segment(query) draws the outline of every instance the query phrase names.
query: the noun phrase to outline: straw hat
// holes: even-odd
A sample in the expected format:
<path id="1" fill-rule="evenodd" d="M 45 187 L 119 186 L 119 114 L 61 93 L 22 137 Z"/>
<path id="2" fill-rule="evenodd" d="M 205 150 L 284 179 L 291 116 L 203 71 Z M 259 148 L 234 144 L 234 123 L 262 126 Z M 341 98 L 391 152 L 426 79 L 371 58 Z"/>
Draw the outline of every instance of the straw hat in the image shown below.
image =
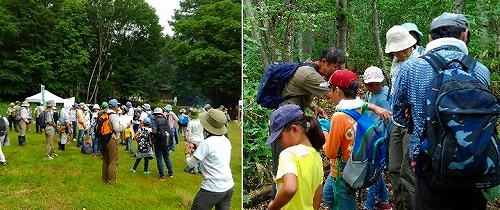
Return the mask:
<path id="1" fill-rule="evenodd" d="M 188 116 L 192 119 L 197 119 L 199 114 L 199 113 L 198 109 L 192 109 L 189 114 Z"/>
<path id="2" fill-rule="evenodd" d="M 211 133 L 217 135 L 223 135 L 227 133 L 227 129 L 226 127 L 227 119 L 225 115 L 221 110 L 217 109 L 210 109 L 208 112 L 200 114 L 200 121 L 205 130 L 206 130 Z"/>
<path id="3" fill-rule="evenodd" d="M 385 53 L 387 53 L 398 52 L 406 49 L 411 47 L 416 44 L 417 40 L 402 26 L 398 25 L 395 25 L 388 30 L 386 34 L 386 40 L 387 42 L 385 48 Z"/>
<path id="4" fill-rule="evenodd" d="M 21 105 L 21 106 L 28 107 L 29 106 L 29 102 L 25 101 L 23 101 Z"/>

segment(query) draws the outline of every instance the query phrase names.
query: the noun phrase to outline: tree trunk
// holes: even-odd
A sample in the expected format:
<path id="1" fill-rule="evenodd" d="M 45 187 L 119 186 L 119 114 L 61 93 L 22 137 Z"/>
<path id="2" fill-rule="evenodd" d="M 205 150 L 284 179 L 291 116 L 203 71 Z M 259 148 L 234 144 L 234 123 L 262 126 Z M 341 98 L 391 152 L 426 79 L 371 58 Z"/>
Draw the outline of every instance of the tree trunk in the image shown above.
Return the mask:
<path id="1" fill-rule="evenodd" d="M 251 202 L 248 204 L 246 205 L 251 206 L 258 203 L 259 203 L 268 199 L 269 199 L 271 193 L 272 187 L 272 185 L 267 185 L 253 191 L 249 192 L 247 196 L 250 201 Z"/>
<path id="2" fill-rule="evenodd" d="M 291 61 L 294 59 L 292 58 L 293 52 L 293 45 L 295 30 L 295 22 L 293 17 L 291 13 L 295 11 L 294 4 L 295 6 L 295 0 L 288 0 L 285 2 L 286 6 L 285 10 L 286 18 L 285 23 L 286 21 L 285 31 L 283 39 L 283 48 L 282 59 L 285 61 Z"/>
<path id="3" fill-rule="evenodd" d="M 338 32 L 337 41 L 336 39 L 337 47 L 345 52 L 346 52 L 347 38 L 347 30 L 348 32 L 347 21 L 346 11 L 347 9 L 347 0 L 338 0 L 338 7 L 339 5 L 338 11 L 336 17 L 336 27 Z"/>
<path id="4" fill-rule="evenodd" d="M 462 14 L 464 10 L 466 2 L 466 0 L 455 0 L 453 3 L 452 7 L 452 11 L 455 13 L 460 13 Z"/>
<path id="5" fill-rule="evenodd" d="M 270 61 L 274 61 L 279 60 L 280 56 L 279 57 L 277 53 L 276 30 L 277 21 L 279 20 L 278 15 L 279 14 L 270 14 L 268 10 L 266 9 L 267 5 L 262 1 L 258 1 L 259 7 L 260 10 L 263 15 L 263 18 L 261 18 L 261 25 L 265 30 L 260 32 L 264 34 L 263 38 L 265 38 L 266 39 L 262 40 L 263 44 L 263 46 L 267 47 L 266 51 L 268 56 L 267 56 Z M 266 66 L 269 64 L 269 63 L 267 62 L 262 64 Z M 268 17 L 270 18 L 265 18 Z"/>
<path id="6" fill-rule="evenodd" d="M 262 68 L 260 69 L 265 69 L 265 67 L 269 64 L 269 60 L 266 53 L 265 54 L 265 49 L 263 45 L 264 40 L 262 39 L 259 27 L 257 21 L 255 21 L 255 14 L 254 9 L 252 5 L 252 1 L 250 0 L 245 0 L 245 7 L 246 15 L 245 22 L 250 24 L 250 28 L 252 36 L 257 42 L 258 43 L 260 62 L 261 60 Z"/>
<path id="7" fill-rule="evenodd" d="M 377 53 L 379 61 L 380 68 L 382 69 L 386 69 L 384 57 L 384 51 L 383 51 L 381 42 L 380 37 L 380 21 L 378 15 L 378 7 L 377 0 L 372 0 L 372 5 L 371 3 L 372 8 L 373 28 L 372 32 L 374 41 L 376 45 Z M 387 73 L 387 71 L 385 75 L 389 75 Z"/>

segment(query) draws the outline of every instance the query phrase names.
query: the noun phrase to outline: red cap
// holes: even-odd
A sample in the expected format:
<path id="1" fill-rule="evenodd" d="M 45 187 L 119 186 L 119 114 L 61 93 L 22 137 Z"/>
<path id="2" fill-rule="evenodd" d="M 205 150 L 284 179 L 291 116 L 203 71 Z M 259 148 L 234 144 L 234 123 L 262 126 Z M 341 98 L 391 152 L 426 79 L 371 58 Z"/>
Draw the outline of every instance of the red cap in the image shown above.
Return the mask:
<path id="1" fill-rule="evenodd" d="M 352 81 L 354 81 L 358 79 L 357 75 L 351 71 L 346 69 L 339 69 L 333 73 L 329 80 L 329 84 L 335 86 L 345 88 L 349 88 L 350 85 Z"/>

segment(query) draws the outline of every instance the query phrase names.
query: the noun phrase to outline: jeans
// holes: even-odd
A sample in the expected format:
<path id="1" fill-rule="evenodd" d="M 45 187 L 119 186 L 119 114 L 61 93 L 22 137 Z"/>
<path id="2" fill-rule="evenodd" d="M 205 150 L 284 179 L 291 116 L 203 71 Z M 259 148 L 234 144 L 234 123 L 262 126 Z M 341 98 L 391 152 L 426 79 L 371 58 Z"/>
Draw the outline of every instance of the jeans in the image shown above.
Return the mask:
<path id="1" fill-rule="evenodd" d="M 77 145 L 78 147 L 82 147 L 83 145 L 83 137 L 85 133 L 85 130 L 79 130 L 78 133 L 78 140 Z"/>
<path id="2" fill-rule="evenodd" d="M 200 189 L 194 199 L 192 205 L 191 210 L 200 210 L 211 209 L 215 206 L 215 210 L 229 210 L 230 208 L 231 198 L 234 191 L 234 187 L 224 192 L 211 192 L 204 189 Z"/>
<path id="3" fill-rule="evenodd" d="M 148 171 L 149 162 L 149 158 L 137 158 L 132 169 L 135 170 L 136 170 L 138 166 L 142 159 L 144 159 L 145 160 L 144 165 L 144 172 Z"/>
<path id="4" fill-rule="evenodd" d="M 133 130 L 135 134 L 137 132 L 139 128 L 139 124 L 133 124 Z"/>
<path id="5" fill-rule="evenodd" d="M 73 139 L 77 139 L 76 138 L 77 125 L 76 121 L 72 121 L 73 133 Z"/>
<path id="6" fill-rule="evenodd" d="M 375 198 L 377 197 L 380 204 L 388 204 L 389 200 L 389 197 L 387 188 L 384 180 L 382 175 L 377 182 L 374 185 L 370 186 L 368 192 L 364 207 L 367 209 L 374 209 L 375 202 Z"/>
<path id="7" fill-rule="evenodd" d="M 93 146 L 93 154 L 96 155 L 99 153 L 99 141 L 94 131 L 95 125 L 91 125 L 90 132 L 90 136 L 92 140 Z"/>
<path id="8" fill-rule="evenodd" d="M 178 144 L 178 136 L 176 130 L 176 129 L 174 126 L 171 130 L 172 136 L 173 134 L 173 139 L 174 141 L 171 147 L 169 147 L 169 150 L 174 151 L 175 151 L 176 144 Z"/>
<path id="9" fill-rule="evenodd" d="M 157 165 L 160 177 L 161 176 L 165 176 L 165 173 L 163 165 L 163 161 L 165 161 L 166 167 L 167 167 L 169 176 L 173 176 L 174 174 L 173 167 L 172 169 L 172 164 L 169 157 L 169 151 L 168 147 L 164 147 L 156 146 L 154 148 L 157 161 Z"/>
<path id="10" fill-rule="evenodd" d="M 357 210 L 356 201 L 356 196 L 355 192 L 349 192 L 345 182 L 341 176 L 338 181 L 339 186 L 338 187 L 339 193 L 338 197 L 339 201 L 337 201 L 337 208 L 335 208 L 336 180 L 330 174 L 325 182 L 323 190 L 323 199 L 330 209 L 349 210 Z"/>
<path id="11" fill-rule="evenodd" d="M 127 148 L 130 154 L 133 154 L 134 153 L 133 150 L 132 137 L 127 137 L 126 140 L 127 144 Z"/>

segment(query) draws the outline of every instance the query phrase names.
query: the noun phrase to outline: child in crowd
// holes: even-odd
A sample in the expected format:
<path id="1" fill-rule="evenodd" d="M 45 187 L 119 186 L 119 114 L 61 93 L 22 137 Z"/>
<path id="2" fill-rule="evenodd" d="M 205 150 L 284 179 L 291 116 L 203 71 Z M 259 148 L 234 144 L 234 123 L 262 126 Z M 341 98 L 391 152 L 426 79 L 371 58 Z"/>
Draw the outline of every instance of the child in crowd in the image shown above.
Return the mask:
<path id="1" fill-rule="evenodd" d="M 383 108 L 390 110 L 391 109 L 391 105 L 388 99 L 389 88 L 387 86 L 383 86 L 382 83 L 385 78 L 381 69 L 377 67 L 371 66 L 365 70 L 363 77 L 364 83 L 368 90 L 365 96 L 365 100 L 369 103 L 371 103 Z M 381 176 L 378 181 L 373 185 L 369 188 L 366 201 L 365 200 L 364 209 L 370 210 L 375 209 L 381 209 L 388 210 L 393 209 L 389 203 L 389 197 L 387 188 L 384 180 Z M 385 122 L 381 120 L 379 116 L 372 112 L 368 112 L 367 115 L 381 130 L 383 134 L 383 136 L 388 138 L 390 133 L 391 127 L 391 122 Z"/>
<path id="2" fill-rule="evenodd" d="M 144 172 L 142 172 L 146 175 L 150 173 L 148 169 L 149 161 L 149 160 L 153 159 L 153 151 L 151 139 L 151 135 L 152 129 L 150 128 L 150 124 L 151 122 L 149 118 L 144 118 L 143 122 L 144 126 L 140 128 L 139 129 L 134 135 L 134 139 L 137 140 L 138 146 L 137 150 L 135 154 L 136 160 L 133 167 L 130 171 L 134 173 L 135 173 L 138 166 L 142 159 L 144 158 Z"/>
<path id="3" fill-rule="evenodd" d="M 319 124 L 316 119 L 305 115 L 298 105 L 289 104 L 279 108 L 270 116 L 271 126 L 270 125 L 271 133 L 266 143 L 269 144 L 276 141 L 285 149 L 279 154 L 279 161 L 277 173 L 275 180 L 277 187 L 277 193 L 274 199 L 268 205 L 268 209 L 319 209 L 321 201 L 323 174 L 322 160 L 319 152 L 326 139 Z"/>
<path id="4" fill-rule="evenodd" d="M 126 151 L 129 151 L 130 154 L 134 154 L 132 141 L 133 127 L 129 127 L 124 130 L 124 136 L 126 144 Z"/>
<path id="5" fill-rule="evenodd" d="M 342 177 L 343 168 L 337 164 L 346 163 L 351 154 L 355 137 L 355 120 L 345 113 L 339 111 L 334 113 L 331 118 L 331 124 L 330 131 L 323 146 L 326 157 L 330 159 L 331 171 L 325 182 L 323 192 L 323 199 L 330 209 L 356 210 L 356 198 L 355 191 L 351 189 Z M 336 110 L 351 109 L 359 109 L 366 108 L 366 103 L 356 97 L 359 86 L 356 74 L 349 70 L 341 69 L 333 73 L 329 80 L 329 84 L 330 90 L 327 96 L 334 104 Z"/>

